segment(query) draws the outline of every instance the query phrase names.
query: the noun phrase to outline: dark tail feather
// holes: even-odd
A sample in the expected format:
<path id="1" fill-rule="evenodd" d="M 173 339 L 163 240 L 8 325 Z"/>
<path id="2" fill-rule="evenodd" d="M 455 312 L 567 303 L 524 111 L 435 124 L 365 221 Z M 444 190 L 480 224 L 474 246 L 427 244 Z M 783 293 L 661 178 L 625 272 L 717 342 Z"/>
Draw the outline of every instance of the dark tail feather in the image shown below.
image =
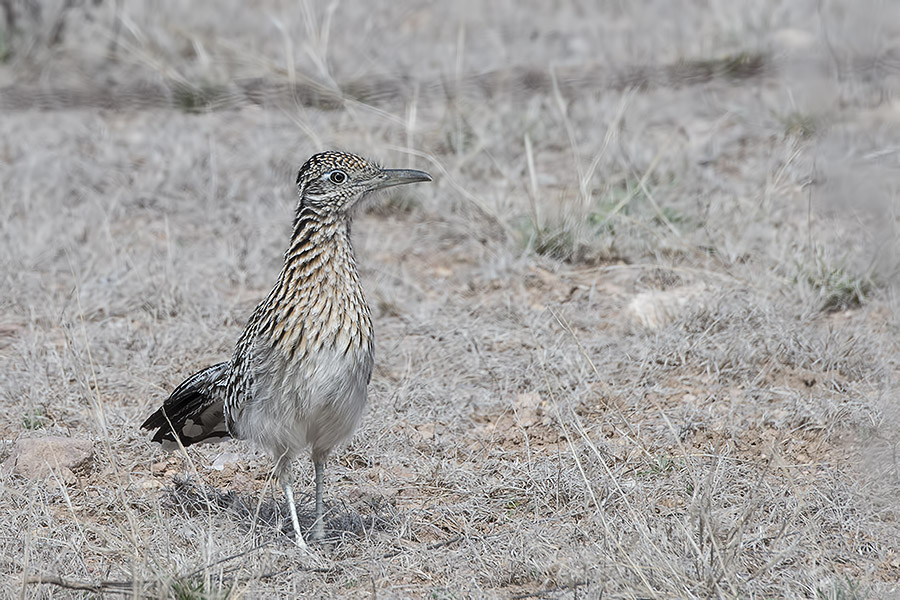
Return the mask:
<path id="1" fill-rule="evenodd" d="M 155 431 L 152 441 L 163 443 L 164 447 L 175 444 L 176 434 L 184 447 L 201 441 L 216 442 L 230 437 L 225 422 L 221 393 L 215 393 L 216 389 L 225 385 L 225 378 L 229 368 L 229 362 L 223 362 L 209 367 L 193 375 L 180 384 L 165 401 L 161 407 L 146 419 L 141 428 Z"/>

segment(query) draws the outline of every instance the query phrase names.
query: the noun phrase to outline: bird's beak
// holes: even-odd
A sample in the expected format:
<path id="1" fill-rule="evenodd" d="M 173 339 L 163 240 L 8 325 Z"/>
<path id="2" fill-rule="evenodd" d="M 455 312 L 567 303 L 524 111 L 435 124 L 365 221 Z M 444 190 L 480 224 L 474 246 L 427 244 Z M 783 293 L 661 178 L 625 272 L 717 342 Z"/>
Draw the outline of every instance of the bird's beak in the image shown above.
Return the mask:
<path id="1" fill-rule="evenodd" d="M 424 171 L 408 169 L 383 169 L 380 176 L 374 180 L 372 185 L 371 190 L 381 189 L 394 186 L 419 182 L 432 181 L 432 177 Z"/>

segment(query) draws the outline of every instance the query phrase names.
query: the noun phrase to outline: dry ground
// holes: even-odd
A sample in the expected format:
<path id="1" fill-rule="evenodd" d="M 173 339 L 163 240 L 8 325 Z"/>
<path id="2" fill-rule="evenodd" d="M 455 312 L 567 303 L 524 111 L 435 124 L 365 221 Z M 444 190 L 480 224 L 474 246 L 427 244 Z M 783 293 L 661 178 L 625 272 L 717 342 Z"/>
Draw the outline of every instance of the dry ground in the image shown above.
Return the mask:
<path id="1" fill-rule="evenodd" d="M 0 102 L 45 89 L 44 110 L 6 109 L 0 119 L 0 461 L 20 438 L 53 434 L 93 440 L 94 461 L 67 484 L 0 474 L 0 590 L 6 598 L 84 597 L 98 592 L 136 597 L 569 598 L 886 598 L 898 595 L 900 556 L 897 383 L 900 322 L 896 297 L 900 169 L 900 7 L 894 2 L 731 1 L 370 3 L 170 2 L 77 4 L 59 19 L 52 3 L 37 17 L 20 1 L 16 36 L 3 32 Z M 354 440 L 335 454 L 328 469 L 329 539 L 307 556 L 291 546 L 281 495 L 272 492 L 267 459 L 239 441 L 166 455 L 136 427 L 173 387 L 194 370 L 227 357 L 248 315 L 273 281 L 289 231 L 295 169 L 313 152 L 333 146 L 433 172 L 436 181 L 383 197 L 356 218 L 356 249 L 377 332 L 377 360 L 368 412 Z M 64 90 L 141 84 L 212 89 L 251 77 L 289 85 L 312 82 L 336 93 L 344 81 L 398 80 L 406 86 L 374 103 L 264 102 L 214 110 L 196 97 L 173 96 L 172 106 L 86 106 Z M 554 87 L 550 73 L 598 68 L 655 75 L 641 79 L 592 79 Z M 465 88 L 468 76 L 526 69 L 525 85 Z M 689 77 L 683 66 L 710 66 L 710 78 Z M 300 487 L 308 489 L 312 469 L 303 462 Z M 731 68 L 750 61 L 763 67 L 744 73 Z M 309 524 L 310 497 L 300 507 Z"/>

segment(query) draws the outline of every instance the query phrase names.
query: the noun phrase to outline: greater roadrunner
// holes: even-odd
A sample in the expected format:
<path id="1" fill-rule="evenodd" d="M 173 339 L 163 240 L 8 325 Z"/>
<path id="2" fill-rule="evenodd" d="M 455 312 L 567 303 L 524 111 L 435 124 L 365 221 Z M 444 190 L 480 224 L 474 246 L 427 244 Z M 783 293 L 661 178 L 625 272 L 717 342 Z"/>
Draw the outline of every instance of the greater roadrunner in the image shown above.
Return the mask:
<path id="1" fill-rule="evenodd" d="M 391 186 L 432 180 L 429 174 L 421 171 L 385 169 L 355 155 L 338 152 L 325 152 L 312 156 L 300 169 L 296 181 L 300 197 L 293 224 L 293 231 L 280 274 L 269 295 L 257 306 L 229 361 L 208 367 L 183 381 L 141 427 L 155 431 L 152 440 L 174 446 L 177 438 L 183 446 L 230 437 L 252 440 L 273 457 L 276 476 L 286 496 L 298 546 L 307 546 L 299 526 L 292 486 L 291 462 L 306 446 L 310 448 L 315 471 L 315 520 L 312 537 L 319 540 L 324 534 L 322 499 L 324 463 L 331 450 L 353 432 L 363 412 L 373 364 L 373 333 L 369 310 L 362 292 L 350 238 L 351 211 L 366 193 Z"/>

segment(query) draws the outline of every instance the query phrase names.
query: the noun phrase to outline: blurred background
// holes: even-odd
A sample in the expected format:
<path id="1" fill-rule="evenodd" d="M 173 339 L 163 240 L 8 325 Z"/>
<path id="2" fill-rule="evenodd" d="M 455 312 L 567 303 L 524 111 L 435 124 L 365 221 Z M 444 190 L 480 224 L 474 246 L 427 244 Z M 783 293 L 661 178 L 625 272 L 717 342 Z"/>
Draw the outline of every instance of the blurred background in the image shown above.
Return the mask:
<path id="1" fill-rule="evenodd" d="M 23 597 L 64 597 L 76 588 L 151 597 L 425 597 L 441 598 L 712 597 L 881 598 L 896 595 L 900 569 L 897 523 L 898 194 L 900 174 L 900 4 L 891 1 L 771 0 L 392 2 L 0 0 L 0 461 L 0 590 Z M 355 248 L 378 337 L 370 407 L 359 433 L 329 464 L 330 537 L 313 559 L 298 555 L 281 534 L 286 509 L 268 481 L 267 459 L 240 442 L 165 455 L 136 428 L 182 378 L 229 355 L 251 311 L 275 280 L 290 231 L 296 170 L 311 154 L 331 147 L 432 173 L 435 183 L 381 194 L 361 209 L 354 226 Z M 88 441 L 87 458 L 49 474 L 26 469 L 22 441 L 46 436 Z"/>

